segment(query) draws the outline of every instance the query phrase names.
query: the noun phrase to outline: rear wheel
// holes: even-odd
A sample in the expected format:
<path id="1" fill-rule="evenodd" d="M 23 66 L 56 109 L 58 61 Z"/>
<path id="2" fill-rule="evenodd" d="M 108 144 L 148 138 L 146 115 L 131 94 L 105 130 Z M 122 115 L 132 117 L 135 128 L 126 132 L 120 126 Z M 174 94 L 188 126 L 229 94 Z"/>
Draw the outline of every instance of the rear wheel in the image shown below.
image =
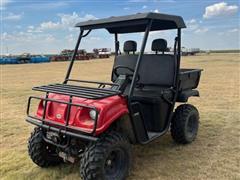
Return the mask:
<path id="1" fill-rule="evenodd" d="M 33 132 L 32 132 L 28 142 L 28 152 L 30 157 L 34 163 L 41 167 L 45 167 L 52 166 L 56 165 L 62 162 L 62 159 L 58 156 L 56 152 L 56 148 L 52 145 L 45 142 L 43 138 L 43 133 L 41 129 L 39 128 L 35 128 Z"/>
<path id="2" fill-rule="evenodd" d="M 199 114 L 197 109 L 192 105 L 188 104 L 183 104 L 185 105 L 180 105 L 175 111 L 172 121 L 171 126 L 171 134 L 173 138 L 177 143 L 186 144 L 190 143 L 195 140 L 195 139 L 197 135 L 199 124 Z"/>
<path id="3" fill-rule="evenodd" d="M 127 139 L 119 133 L 112 131 L 101 138 L 96 142 L 89 145 L 86 149 L 82 157 L 80 164 L 80 172 L 82 179 L 87 180 L 94 180 L 98 179 L 103 180 L 103 179 L 112 180 L 121 180 L 126 178 L 128 174 L 131 160 L 130 145 Z"/>

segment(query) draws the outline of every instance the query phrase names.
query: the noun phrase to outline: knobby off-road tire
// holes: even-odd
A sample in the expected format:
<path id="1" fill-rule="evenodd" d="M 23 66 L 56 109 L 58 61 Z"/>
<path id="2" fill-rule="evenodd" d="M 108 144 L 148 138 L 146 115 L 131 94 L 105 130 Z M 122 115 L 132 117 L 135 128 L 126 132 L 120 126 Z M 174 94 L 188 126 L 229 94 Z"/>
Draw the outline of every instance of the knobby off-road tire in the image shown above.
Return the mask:
<path id="1" fill-rule="evenodd" d="M 32 132 L 28 142 L 28 152 L 30 157 L 34 163 L 43 168 L 60 164 L 62 161 L 62 159 L 58 156 L 56 152 L 56 148 L 52 145 L 45 142 L 43 138 L 43 133 L 41 129 L 39 128 L 35 128 L 33 132 Z"/>
<path id="2" fill-rule="evenodd" d="M 199 124 L 199 115 L 198 111 L 193 105 L 187 104 L 183 104 L 176 108 L 171 124 L 171 135 L 175 142 L 182 144 L 186 144 L 190 143 L 195 140 L 195 139 L 197 135 Z"/>
<path id="3" fill-rule="evenodd" d="M 115 131 L 111 131 L 102 137 L 96 142 L 92 143 L 86 148 L 84 153 L 80 162 L 80 173 L 82 180 L 121 180 L 126 178 L 129 172 L 131 160 L 131 146 L 127 138 Z"/>

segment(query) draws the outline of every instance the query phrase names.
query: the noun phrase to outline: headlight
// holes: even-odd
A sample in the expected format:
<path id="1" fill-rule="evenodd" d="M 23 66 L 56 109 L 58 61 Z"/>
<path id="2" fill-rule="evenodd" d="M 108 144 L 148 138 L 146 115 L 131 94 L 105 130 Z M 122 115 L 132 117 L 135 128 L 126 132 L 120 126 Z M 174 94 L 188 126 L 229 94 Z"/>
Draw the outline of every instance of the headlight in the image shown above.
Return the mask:
<path id="1" fill-rule="evenodd" d="M 89 113 L 89 115 L 92 120 L 96 120 L 97 112 L 94 110 L 90 110 Z"/>

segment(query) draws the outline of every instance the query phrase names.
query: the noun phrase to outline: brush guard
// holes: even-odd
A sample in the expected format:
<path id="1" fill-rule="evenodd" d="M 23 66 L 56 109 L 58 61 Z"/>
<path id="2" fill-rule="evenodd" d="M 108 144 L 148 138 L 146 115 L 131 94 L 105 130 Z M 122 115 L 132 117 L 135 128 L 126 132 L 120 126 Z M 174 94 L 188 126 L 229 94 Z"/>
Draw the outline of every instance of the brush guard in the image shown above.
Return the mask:
<path id="1" fill-rule="evenodd" d="M 108 89 L 103 89 L 103 87 L 107 86 L 119 86 L 116 84 L 97 82 L 86 81 L 74 80 L 70 80 L 79 82 L 99 84 L 98 88 L 89 87 L 72 85 L 64 84 L 52 84 L 44 86 L 34 87 L 33 90 L 44 92 L 47 92 L 45 97 L 30 96 L 28 100 L 27 111 L 27 116 L 26 121 L 30 123 L 45 129 L 56 132 L 60 134 L 71 136 L 91 141 L 95 141 L 99 138 L 94 137 L 97 126 L 98 115 L 99 113 L 95 107 L 82 104 L 78 104 L 72 103 L 72 98 L 77 97 L 91 99 L 98 99 L 105 98 L 116 95 L 120 94 L 120 92 L 116 90 Z M 69 121 L 70 117 L 71 109 L 72 106 L 87 108 L 90 110 L 95 110 L 97 114 L 95 120 L 94 118 L 94 123 L 93 128 L 91 132 L 85 132 L 80 128 L 69 125 Z M 46 119 L 46 110 L 49 102 L 53 102 L 61 104 L 67 104 L 67 110 L 65 124 L 64 124 Z M 43 114 L 41 118 L 34 116 L 30 115 L 30 109 L 33 99 L 43 101 L 44 106 L 43 110 Z M 68 101 L 63 101 L 50 98 L 49 97 L 50 92 L 51 93 L 70 96 Z"/>

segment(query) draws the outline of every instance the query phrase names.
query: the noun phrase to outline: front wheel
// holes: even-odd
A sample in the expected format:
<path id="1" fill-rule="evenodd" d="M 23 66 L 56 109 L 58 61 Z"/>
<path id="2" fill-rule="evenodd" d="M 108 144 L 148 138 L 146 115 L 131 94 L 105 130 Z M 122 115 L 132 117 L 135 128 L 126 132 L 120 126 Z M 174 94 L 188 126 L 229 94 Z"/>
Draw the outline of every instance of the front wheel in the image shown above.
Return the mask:
<path id="1" fill-rule="evenodd" d="M 190 143 L 195 140 L 195 139 L 197 135 L 199 124 L 199 115 L 198 111 L 193 105 L 187 104 L 183 104 L 176 108 L 171 124 L 171 134 L 173 139 L 178 143 L 182 144 L 186 144 Z"/>
<path id="2" fill-rule="evenodd" d="M 62 162 L 62 159 L 58 156 L 56 152 L 56 148 L 52 145 L 45 142 L 43 138 L 43 131 L 39 128 L 35 128 L 30 137 L 28 143 L 28 153 L 30 157 L 34 163 L 41 167 L 46 167 L 50 166 L 57 165 Z"/>
<path id="3" fill-rule="evenodd" d="M 129 172 L 130 164 L 131 161 L 130 144 L 127 139 L 121 134 L 115 131 L 111 131 L 102 137 L 96 142 L 90 144 L 86 149 L 81 159 L 80 166 L 80 172 L 82 179 L 87 180 L 98 180 L 96 179 L 103 180 L 122 180 L 126 178 Z"/>

